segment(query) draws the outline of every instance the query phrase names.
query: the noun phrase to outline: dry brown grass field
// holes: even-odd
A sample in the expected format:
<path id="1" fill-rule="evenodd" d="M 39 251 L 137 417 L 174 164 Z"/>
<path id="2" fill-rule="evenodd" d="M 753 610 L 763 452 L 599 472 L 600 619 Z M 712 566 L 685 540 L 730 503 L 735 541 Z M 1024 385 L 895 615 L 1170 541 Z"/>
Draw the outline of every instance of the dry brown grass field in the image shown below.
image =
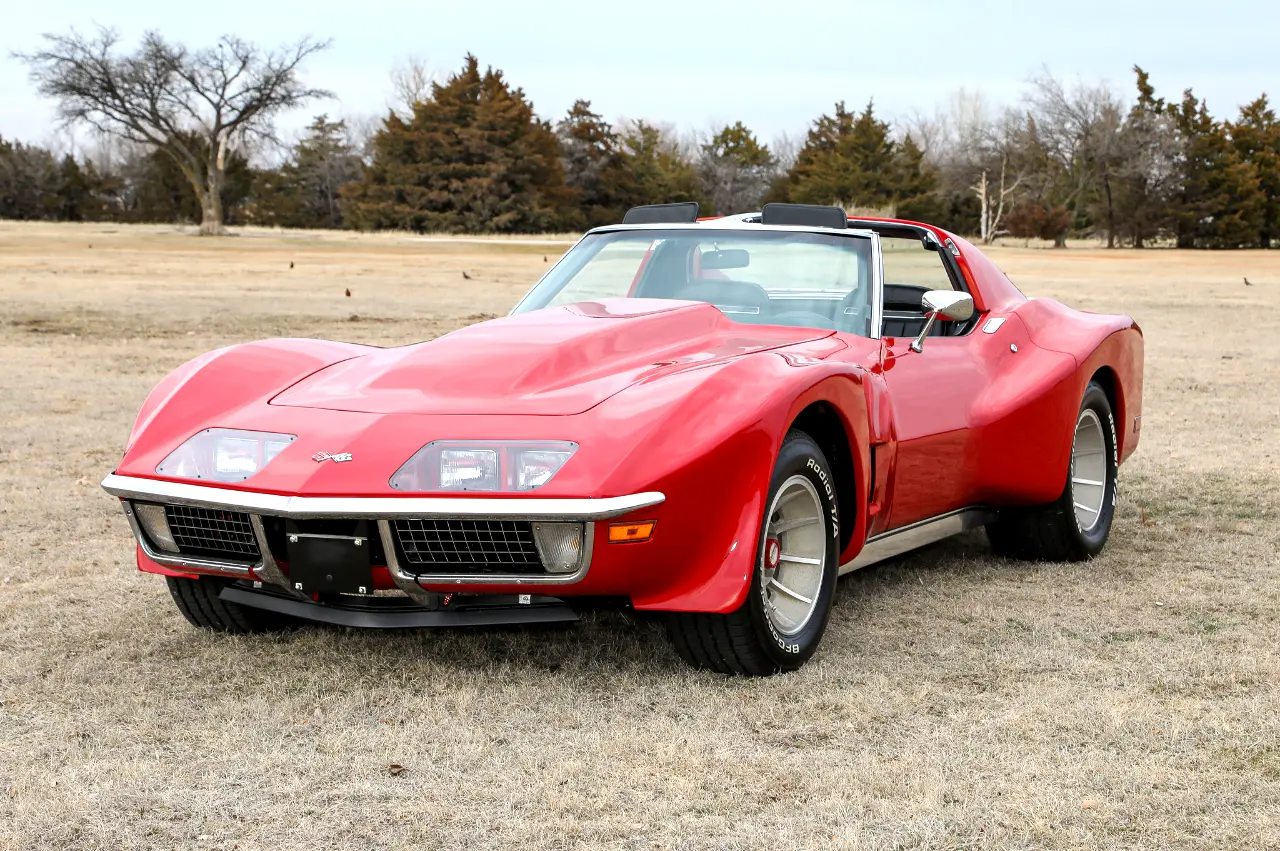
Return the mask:
<path id="1" fill-rule="evenodd" d="M 160 579 L 136 572 L 128 527 L 116 502 L 99 489 L 150 386 L 179 363 L 216 346 L 268 336 L 316 336 L 390 345 L 419 341 L 506 311 L 565 245 L 416 240 L 405 236 L 255 233 L 203 240 L 170 228 L 0 224 L 0 848 L 435 848 L 1279 848 L 1280 835 L 1280 253 L 997 249 L 992 254 L 1026 293 L 1137 317 L 1147 336 L 1145 419 L 1140 450 L 1121 470 L 1121 502 L 1108 549 L 1089 564 L 1033 565 L 995 559 L 978 532 L 844 578 L 821 651 L 800 673 L 760 680 L 730 679 L 685 669 L 656 624 L 613 613 L 567 629 L 376 633 L 317 628 L 266 637 L 227 637 L 194 631 L 178 615 Z"/>

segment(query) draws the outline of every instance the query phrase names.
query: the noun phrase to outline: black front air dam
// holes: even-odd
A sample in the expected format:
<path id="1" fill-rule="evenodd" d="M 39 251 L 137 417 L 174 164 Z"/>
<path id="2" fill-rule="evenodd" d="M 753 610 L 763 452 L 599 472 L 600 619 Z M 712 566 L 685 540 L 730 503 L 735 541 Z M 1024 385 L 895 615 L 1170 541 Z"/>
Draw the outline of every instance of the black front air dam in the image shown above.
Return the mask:
<path id="1" fill-rule="evenodd" d="M 342 605 L 304 601 L 270 592 L 229 585 L 219 593 L 220 599 L 243 606 L 270 611 L 300 619 L 348 627 L 380 629 L 453 627 L 577 622 L 579 618 L 569 606 L 554 598 L 534 598 L 534 602 L 522 604 L 513 601 L 487 603 L 448 610 L 437 610 L 403 605 L 381 606 L 373 602 Z"/>

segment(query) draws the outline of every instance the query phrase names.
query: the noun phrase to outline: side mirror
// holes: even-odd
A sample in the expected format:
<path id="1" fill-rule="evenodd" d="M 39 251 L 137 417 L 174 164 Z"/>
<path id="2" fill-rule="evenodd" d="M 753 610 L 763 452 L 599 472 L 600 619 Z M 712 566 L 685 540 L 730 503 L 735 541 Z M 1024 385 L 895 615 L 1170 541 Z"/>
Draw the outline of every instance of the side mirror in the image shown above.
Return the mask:
<path id="1" fill-rule="evenodd" d="M 910 345 L 910 349 L 918 353 L 923 350 L 923 342 L 938 317 L 953 321 L 963 321 L 969 319 L 974 313 L 973 297 L 967 293 L 951 290 L 933 290 L 925 293 L 922 299 L 922 308 L 928 316 L 927 322 L 919 335 Z"/>

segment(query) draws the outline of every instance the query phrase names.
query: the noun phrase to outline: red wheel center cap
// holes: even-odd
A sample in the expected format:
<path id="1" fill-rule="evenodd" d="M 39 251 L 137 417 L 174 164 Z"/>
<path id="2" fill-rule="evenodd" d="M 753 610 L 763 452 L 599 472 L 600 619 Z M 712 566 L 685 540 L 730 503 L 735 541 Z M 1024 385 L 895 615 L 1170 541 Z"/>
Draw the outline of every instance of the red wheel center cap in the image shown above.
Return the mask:
<path id="1" fill-rule="evenodd" d="M 781 553 L 779 540 L 775 538 L 768 538 L 765 544 L 765 566 L 769 569 L 776 569 L 780 562 Z"/>

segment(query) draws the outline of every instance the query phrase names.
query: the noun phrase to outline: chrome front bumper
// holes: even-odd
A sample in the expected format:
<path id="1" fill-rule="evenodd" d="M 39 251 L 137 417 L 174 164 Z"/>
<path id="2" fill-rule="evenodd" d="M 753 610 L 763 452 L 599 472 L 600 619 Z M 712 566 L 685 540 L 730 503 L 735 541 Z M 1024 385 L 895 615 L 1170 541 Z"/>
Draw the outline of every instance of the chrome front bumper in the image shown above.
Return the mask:
<path id="1" fill-rule="evenodd" d="M 296 594 L 272 555 L 261 516 L 266 515 L 298 519 L 319 518 L 367 519 L 376 521 L 392 580 L 400 590 L 416 600 L 428 600 L 423 585 L 565 585 L 580 581 L 590 567 L 595 520 L 607 519 L 665 502 L 665 495 L 655 492 L 596 499 L 514 497 L 510 498 L 406 497 L 317 497 L 285 496 L 109 474 L 101 483 L 105 491 L 120 498 L 136 539 L 147 557 L 162 565 L 183 571 L 260 581 Z M 512 574 L 463 575 L 455 574 L 414 574 L 404 571 L 398 562 L 390 521 L 404 518 L 444 519 L 455 518 L 500 519 L 583 523 L 584 549 L 580 567 L 571 574 L 536 576 Z M 261 556 L 255 565 L 157 552 L 149 543 L 133 511 L 131 500 L 240 511 L 248 514 Z"/>

